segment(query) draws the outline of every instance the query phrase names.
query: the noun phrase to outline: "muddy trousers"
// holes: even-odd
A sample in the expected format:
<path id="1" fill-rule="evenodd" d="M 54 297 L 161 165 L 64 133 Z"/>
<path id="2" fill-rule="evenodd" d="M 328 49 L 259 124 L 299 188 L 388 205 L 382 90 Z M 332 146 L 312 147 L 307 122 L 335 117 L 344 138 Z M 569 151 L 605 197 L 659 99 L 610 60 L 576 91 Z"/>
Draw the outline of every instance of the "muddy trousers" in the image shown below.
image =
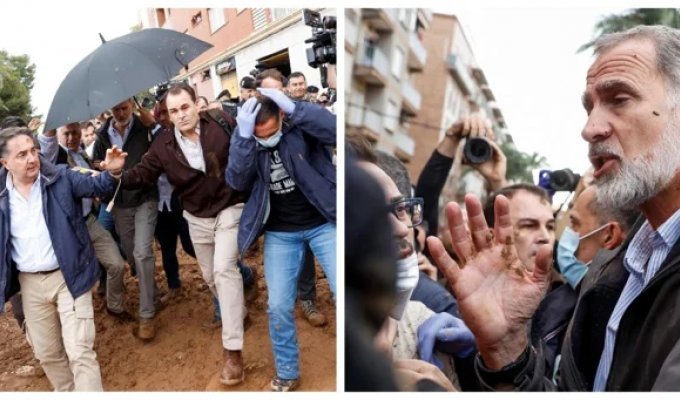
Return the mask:
<path id="1" fill-rule="evenodd" d="M 93 347 L 95 336 L 94 316 L 91 290 L 74 299 L 66 286 L 61 270 L 50 273 L 19 273 L 19 280 L 22 292 L 23 308 L 26 319 L 26 336 L 46 375 L 56 391 L 103 391 L 100 369 Z"/>
<path id="2" fill-rule="evenodd" d="M 222 210 L 213 218 L 202 218 L 196 217 L 184 210 L 184 215 L 189 225 L 190 235 L 201 271 L 204 279 L 212 293 L 218 300 L 221 311 L 222 321 L 222 343 L 224 349 L 233 350 L 241 350 L 243 346 L 243 321 L 245 314 L 243 279 L 237 264 L 238 257 L 237 236 L 240 219 L 243 210 L 244 204 L 240 203 Z"/>

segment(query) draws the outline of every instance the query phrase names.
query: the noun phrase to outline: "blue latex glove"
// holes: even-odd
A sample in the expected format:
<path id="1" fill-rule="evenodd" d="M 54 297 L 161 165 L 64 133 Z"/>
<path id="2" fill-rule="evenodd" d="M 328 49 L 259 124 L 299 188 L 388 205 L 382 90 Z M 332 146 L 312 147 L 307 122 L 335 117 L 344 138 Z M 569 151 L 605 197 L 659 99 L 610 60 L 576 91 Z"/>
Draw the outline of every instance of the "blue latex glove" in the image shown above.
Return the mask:
<path id="1" fill-rule="evenodd" d="M 269 98 L 274 101 L 281 110 L 286 114 L 292 114 L 295 109 L 295 103 L 283 92 L 281 90 L 268 88 L 258 88 L 257 90 L 263 95 Z"/>
<path id="2" fill-rule="evenodd" d="M 242 106 L 238 108 L 236 120 L 238 128 L 239 136 L 246 139 L 252 137 L 254 133 L 255 121 L 258 112 L 259 112 L 261 105 L 258 103 L 256 98 L 252 97 L 245 102 Z"/>
<path id="3" fill-rule="evenodd" d="M 438 313 L 433 315 L 420 325 L 417 332 L 418 338 L 418 351 L 421 359 L 435 365 L 441 369 L 445 366 L 434 356 L 434 349 L 460 357 L 468 357 L 476 351 L 474 337 L 472 333 L 462 320 L 447 313 Z"/>

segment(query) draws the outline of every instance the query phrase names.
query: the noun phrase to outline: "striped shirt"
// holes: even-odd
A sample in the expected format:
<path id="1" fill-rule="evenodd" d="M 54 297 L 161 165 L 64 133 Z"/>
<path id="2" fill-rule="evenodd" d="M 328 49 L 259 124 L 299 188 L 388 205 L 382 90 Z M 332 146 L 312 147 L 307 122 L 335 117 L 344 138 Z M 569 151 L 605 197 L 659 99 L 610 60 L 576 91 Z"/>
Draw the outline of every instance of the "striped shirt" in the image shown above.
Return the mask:
<path id="1" fill-rule="evenodd" d="M 674 245 L 680 237 L 680 210 L 678 210 L 655 231 L 647 221 L 643 224 L 631 241 L 624 258 L 624 266 L 630 274 L 607 325 L 604 349 L 598 366 L 593 389 L 595 391 L 605 391 L 610 370 L 615 346 L 615 341 L 621 318 L 631 304 L 643 290 L 657 273 Z"/>

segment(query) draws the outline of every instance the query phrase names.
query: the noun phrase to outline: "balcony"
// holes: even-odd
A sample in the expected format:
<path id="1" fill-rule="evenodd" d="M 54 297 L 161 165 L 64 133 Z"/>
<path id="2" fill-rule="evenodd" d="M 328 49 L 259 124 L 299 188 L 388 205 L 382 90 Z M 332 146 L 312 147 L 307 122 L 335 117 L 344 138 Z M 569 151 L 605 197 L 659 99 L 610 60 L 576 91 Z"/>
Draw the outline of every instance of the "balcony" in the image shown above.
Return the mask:
<path id="1" fill-rule="evenodd" d="M 357 46 L 359 33 L 359 30 L 357 26 L 353 21 L 346 17 L 345 30 L 345 48 L 350 49 L 352 53 L 353 53 Z"/>
<path id="2" fill-rule="evenodd" d="M 469 73 L 468 74 L 467 66 L 462 62 L 461 58 L 454 54 L 450 54 L 446 60 L 449 71 L 459 87 L 462 93 L 467 96 L 473 93 L 474 84 L 472 79 Z"/>
<path id="3" fill-rule="evenodd" d="M 379 114 L 372 110 L 358 107 L 351 107 L 348 117 L 346 121 L 349 126 L 353 127 L 355 131 L 367 137 L 373 143 L 377 142 L 384 131 L 382 118 Z"/>
<path id="4" fill-rule="evenodd" d="M 414 154 L 415 148 L 415 143 L 414 139 L 410 137 L 403 127 L 404 126 L 400 126 L 395 132 L 393 136 L 393 141 L 395 148 L 395 154 L 401 161 L 407 162 L 411 159 Z"/>
<path id="5" fill-rule="evenodd" d="M 418 37 L 416 33 L 412 32 L 409 35 L 409 45 L 408 64 L 408 68 L 413 71 L 423 71 L 427 58 L 427 51 L 422 43 Z"/>
<path id="6" fill-rule="evenodd" d="M 401 82 L 402 109 L 406 115 L 412 116 L 416 116 L 421 107 L 422 97 L 420 93 L 415 89 L 409 81 L 406 80 Z"/>
<path id="7" fill-rule="evenodd" d="M 394 29 L 395 20 L 392 9 L 374 8 L 366 8 L 361 10 L 362 12 L 362 19 L 368 22 L 369 27 L 380 33 L 391 33 Z"/>
<path id="8" fill-rule="evenodd" d="M 383 87 L 385 86 L 389 75 L 389 60 L 381 50 L 377 47 L 373 47 L 372 51 L 364 50 L 364 54 L 358 54 L 356 57 L 357 62 L 355 64 L 353 74 L 355 79 L 368 85 Z"/>

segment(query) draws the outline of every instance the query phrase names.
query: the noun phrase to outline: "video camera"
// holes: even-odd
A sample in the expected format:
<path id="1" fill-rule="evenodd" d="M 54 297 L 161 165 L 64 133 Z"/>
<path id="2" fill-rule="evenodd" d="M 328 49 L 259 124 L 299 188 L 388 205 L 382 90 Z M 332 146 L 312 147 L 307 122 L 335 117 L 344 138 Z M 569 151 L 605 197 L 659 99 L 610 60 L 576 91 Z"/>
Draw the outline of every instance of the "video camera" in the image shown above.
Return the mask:
<path id="1" fill-rule="evenodd" d="M 303 9 L 303 20 L 305 25 L 312 27 L 312 38 L 305 40 L 305 43 L 312 43 L 311 47 L 306 49 L 307 60 L 310 67 L 320 69 L 321 77 L 321 83 L 324 88 L 328 88 L 327 72 L 326 63 L 336 64 L 337 48 L 336 40 L 337 24 L 337 19 L 333 16 L 326 16 L 322 18 L 319 12 L 316 12 L 309 9 Z"/>
<path id="2" fill-rule="evenodd" d="M 539 179 L 538 186 L 547 190 L 551 196 L 555 191 L 574 191 L 576 188 L 581 178 L 579 174 L 574 173 L 571 169 L 564 169 L 552 171 L 548 170 L 541 170 L 539 173 Z"/>

